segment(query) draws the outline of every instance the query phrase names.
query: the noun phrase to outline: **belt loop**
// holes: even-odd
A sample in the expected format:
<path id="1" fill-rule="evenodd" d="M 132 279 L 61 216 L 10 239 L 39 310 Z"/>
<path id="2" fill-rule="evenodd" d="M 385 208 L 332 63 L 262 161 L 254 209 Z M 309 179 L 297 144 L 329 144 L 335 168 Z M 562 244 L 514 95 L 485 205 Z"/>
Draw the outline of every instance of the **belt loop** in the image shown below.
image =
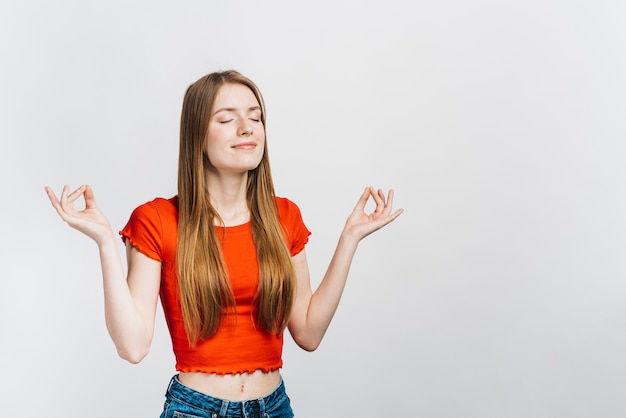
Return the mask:
<path id="1" fill-rule="evenodd" d="M 262 417 L 266 416 L 265 415 L 265 403 L 264 398 L 260 398 L 256 401 L 258 401 L 260 412 L 259 410 L 259 415 Z"/>
<path id="2" fill-rule="evenodd" d="M 219 413 L 219 417 L 226 417 L 227 412 L 229 404 L 229 401 L 227 400 L 222 400 L 222 403 L 221 408 Z"/>
<path id="3" fill-rule="evenodd" d="M 169 392 L 170 393 L 171 388 L 176 378 L 176 375 L 172 377 L 169 383 L 166 393 L 166 396 Z"/>
<path id="4" fill-rule="evenodd" d="M 247 406 L 250 401 L 245 401 L 245 400 L 240 402 L 241 408 L 241 416 L 244 418 L 248 418 L 247 407 Z"/>

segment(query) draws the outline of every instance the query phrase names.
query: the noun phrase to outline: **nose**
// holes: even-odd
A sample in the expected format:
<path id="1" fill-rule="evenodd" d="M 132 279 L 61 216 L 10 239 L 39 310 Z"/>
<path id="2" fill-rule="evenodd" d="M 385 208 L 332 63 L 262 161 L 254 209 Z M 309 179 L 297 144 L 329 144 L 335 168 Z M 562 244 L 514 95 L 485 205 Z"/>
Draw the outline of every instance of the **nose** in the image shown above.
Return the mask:
<path id="1" fill-rule="evenodd" d="M 238 131 L 239 129 L 239 135 L 244 136 L 246 136 L 252 134 L 253 130 L 251 125 L 246 118 L 240 125 Z"/>

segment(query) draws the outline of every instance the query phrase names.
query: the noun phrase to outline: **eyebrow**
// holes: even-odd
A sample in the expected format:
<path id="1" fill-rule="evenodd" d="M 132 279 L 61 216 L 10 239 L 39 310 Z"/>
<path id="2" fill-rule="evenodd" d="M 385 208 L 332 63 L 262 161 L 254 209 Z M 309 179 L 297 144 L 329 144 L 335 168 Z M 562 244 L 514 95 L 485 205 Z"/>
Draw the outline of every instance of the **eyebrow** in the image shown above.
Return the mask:
<path id="1" fill-rule="evenodd" d="M 237 110 L 237 108 L 229 107 L 223 107 L 225 108 L 220 108 L 213 112 L 212 116 L 216 115 L 217 113 L 224 112 L 233 112 Z M 249 111 L 253 111 L 257 110 L 261 111 L 261 107 L 259 106 L 254 106 L 247 109 Z"/>

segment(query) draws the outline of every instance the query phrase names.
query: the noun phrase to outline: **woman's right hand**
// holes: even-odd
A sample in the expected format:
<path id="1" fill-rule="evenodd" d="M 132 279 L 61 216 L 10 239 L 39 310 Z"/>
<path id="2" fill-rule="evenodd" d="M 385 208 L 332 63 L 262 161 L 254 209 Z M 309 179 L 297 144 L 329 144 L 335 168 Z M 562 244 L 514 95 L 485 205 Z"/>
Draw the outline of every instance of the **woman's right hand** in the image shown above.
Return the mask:
<path id="1" fill-rule="evenodd" d="M 68 185 L 63 187 L 60 200 L 48 185 L 44 188 L 53 206 L 61 218 L 71 227 L 83 233 L 91 238 L 99 244 L 101 244 L 106 240 L 113 237 L 113 233 L 109 221 L 100 210 L 97 205 L 91 187 L 84 184 L 70 194 Z M 82 210 L 76 210 L 74 204 L 82 195 L 85 202 L 85 208 Z"/>

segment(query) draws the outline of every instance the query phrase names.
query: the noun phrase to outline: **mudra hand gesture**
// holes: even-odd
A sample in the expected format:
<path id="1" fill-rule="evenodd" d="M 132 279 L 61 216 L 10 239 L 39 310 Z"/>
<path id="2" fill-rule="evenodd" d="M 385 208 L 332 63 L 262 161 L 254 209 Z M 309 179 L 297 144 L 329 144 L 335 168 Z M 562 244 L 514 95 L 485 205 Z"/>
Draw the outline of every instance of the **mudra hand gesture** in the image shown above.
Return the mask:
<path id="1" fill-rule="evenodd" d="M 367 187 L 362 194 L 357 204 L 348 218 L 343 231 L 360 240 L 395 220 L 403 211 L 403 209 L 399 209 L 392 213 L 392 209 L 394 190 L 389 190 L 387 198 L 381 189 L 376 190 L 372 187 Z M 374 211 L 369 214 L 365 212 L 365 207 L 371 196 L 376 206 Z"/>
<path id="2" fill-rule="evenodd" d="M 100 210 L 97 205 L 91 187 L 87 185 L 83 185 L 71 193 L 69 191 L 69 186 L 64 186 L 59 199 L 49 186 L 45 186 L 45 190 L 53 206 L 61 218 L 71 227 L 83 233 L 91 238 L 99 244 L 104 240 L 113 236 L 112 230 L 109 221 Z M 81 210 L 77 210 L 74 205 L 77 200 L 82 197 L 84 198 L 85 208 Z"/>

